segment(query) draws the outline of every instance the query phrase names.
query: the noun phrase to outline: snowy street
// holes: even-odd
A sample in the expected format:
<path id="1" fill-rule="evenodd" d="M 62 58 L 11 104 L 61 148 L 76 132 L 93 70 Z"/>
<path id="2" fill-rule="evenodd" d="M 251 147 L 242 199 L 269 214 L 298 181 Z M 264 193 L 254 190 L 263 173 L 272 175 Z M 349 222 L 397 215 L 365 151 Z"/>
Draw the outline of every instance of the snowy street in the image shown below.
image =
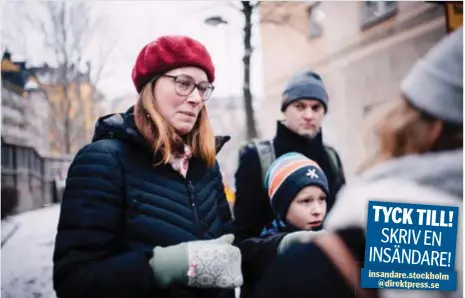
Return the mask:
<path id="1" fill-rule="evenodd" d="M 6 240 L 1 249 L 1 278 L 2 286 L 1 297 L 10 298 L 56 298 L 52 283 L 52 260 L 53 250 L 59 213 L 59 205 L 48 207 L 14 216 L 9 221 L 2 221 L 2 243 Z M 12 236 L 5 239 L 11 232 Z"/>
<path id="2" fill-rule="evenodd" d="M 6 237 L 6 241 L 1 251 L 1 281 L 2 287 L 1 298 L 56 298 L 52 282 L 52 258 L 57 225 L 59 214 L 59 205 L 55 205 L 48 207 L 14 216 L 7 221 L 2 221 L 2 243 Z M 236 297 L 239 297 L 239 289 L 236 289 Z M 8 237 L 11 233 L 12 237 Z"/>

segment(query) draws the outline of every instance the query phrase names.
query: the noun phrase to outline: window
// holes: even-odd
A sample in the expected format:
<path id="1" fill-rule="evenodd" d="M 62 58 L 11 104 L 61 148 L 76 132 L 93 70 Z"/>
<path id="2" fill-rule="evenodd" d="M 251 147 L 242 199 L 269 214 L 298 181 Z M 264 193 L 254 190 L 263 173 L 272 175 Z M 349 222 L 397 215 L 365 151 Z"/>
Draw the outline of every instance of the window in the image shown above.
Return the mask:
<path id="1" fill-rule="evenodd" d="M 309 38 L 315 38 L 321 36 L 323 33 L 323 21 L 325 17 L 325 15 L 321 7 L 321 3 L 322 2 L 318 1 L 309 8 Z"/>
<path id="2" fill-rule="evenodd" d="M 13 169 L 13 157 L 12 148 L 8 146 L 2 146 L 1 151 L 2 157 L 1 155 L 2 163 L 2 168 L 7 169 Z"/>
<path id="3" fill-rule="evenodd" d="M 34 156 L 33 151 L 28 148 L 26 152 L 27 152 L 28 160 L 28 168 L 30 172 L 33 172 L 34 170 Z"/>
<path id="4" fill-rule="evenodd" d="M 385 20 L 391 17 L 397 13 L 397 1 L 364 1 L 362 8 L 362 28 L 366 28 L 376 24 Z"/>
<path id="5" fill-rule="evenodd" d="M 28 165 L 27 157 L 27 153 L 24 147 L 18 147 L 16 152 L 17 154 L 17 169 L 27 169 Z"/>

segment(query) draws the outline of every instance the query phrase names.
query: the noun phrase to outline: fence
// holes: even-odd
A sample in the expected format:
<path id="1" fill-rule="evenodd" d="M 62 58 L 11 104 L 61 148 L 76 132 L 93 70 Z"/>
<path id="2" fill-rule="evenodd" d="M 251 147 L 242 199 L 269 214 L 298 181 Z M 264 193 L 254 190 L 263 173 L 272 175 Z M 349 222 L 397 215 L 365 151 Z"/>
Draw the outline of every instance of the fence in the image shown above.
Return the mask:
<path id="1" fill-rule="evenodd" d="M 35 149 L 19 145 L 6 143 L 2 138 L 1 149 L 1 183 L 2 193 L 17 193 L 18 203 L 14 211 L 16 213 L 37 209 L 60 201 L 60 195 L 58 187 L 58 182 L 65 179 L 68 167 L 72 159 L 72 156 L 50 157 L 40 156 Z M 4 201 L 12 198 L 2 197 L 2 206 L 4 205 Z"/>

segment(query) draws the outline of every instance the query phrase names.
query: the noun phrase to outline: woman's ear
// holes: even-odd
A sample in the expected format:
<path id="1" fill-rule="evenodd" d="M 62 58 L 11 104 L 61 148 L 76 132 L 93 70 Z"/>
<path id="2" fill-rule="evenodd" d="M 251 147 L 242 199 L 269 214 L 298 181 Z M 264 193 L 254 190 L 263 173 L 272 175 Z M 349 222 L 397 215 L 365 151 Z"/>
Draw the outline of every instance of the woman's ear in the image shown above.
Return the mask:
<path id="1" fill-rule="evenodd" d="M 429 132 L 426 137 L 426 144 L 429 151 L 431 147 L 432 148 L 433 148 L 439 139 L 442 133 L 444 128 L 444 124 L 441 120 L 436 120 L 430 125 Z"/>

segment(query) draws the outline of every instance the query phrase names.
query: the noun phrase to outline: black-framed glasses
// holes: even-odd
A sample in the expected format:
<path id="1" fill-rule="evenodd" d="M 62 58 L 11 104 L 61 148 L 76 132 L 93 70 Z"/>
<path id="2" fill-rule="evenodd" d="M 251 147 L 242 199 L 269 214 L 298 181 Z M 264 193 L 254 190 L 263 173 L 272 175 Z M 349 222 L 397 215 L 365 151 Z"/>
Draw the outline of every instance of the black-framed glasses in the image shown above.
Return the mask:
<path id="1" fill-rule="evenodd" d="M 207 101 L 211 96 L 212 92 L 213 94 L 214 87 L 210 82 L 204 81 L 196 84 L 193 78 L 187 75 L 182 74 L 177 76 L 167 75 L 160 75 L 160 77 L 166 77 L 174 79 L 174 85 L 175 91 L 178 95 L 183 96 L 189 96 L 193 92 L 196 87 L 198 90 L 203 102 Z"/>

